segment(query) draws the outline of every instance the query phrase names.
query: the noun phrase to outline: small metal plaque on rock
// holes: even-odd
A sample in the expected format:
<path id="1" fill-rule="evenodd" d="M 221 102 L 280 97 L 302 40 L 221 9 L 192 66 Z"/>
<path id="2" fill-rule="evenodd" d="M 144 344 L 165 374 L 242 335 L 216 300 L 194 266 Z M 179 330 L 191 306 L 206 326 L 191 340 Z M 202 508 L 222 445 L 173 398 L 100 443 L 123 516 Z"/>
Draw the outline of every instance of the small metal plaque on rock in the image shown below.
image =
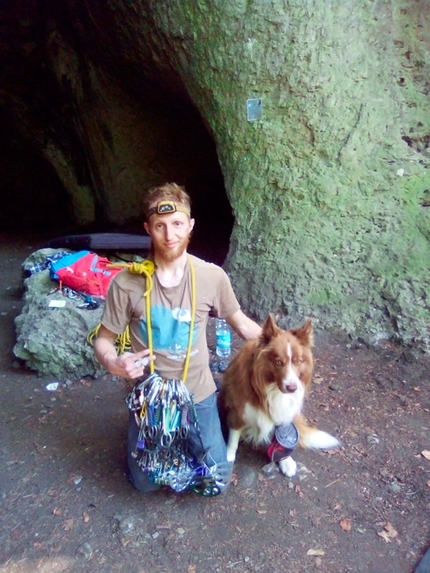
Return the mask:
<path id="1" fill-rule="evenodd" d="M 256 121 L 262 118 L 262 98 L 252 98 L 247 100 L 247 121 Z"/>

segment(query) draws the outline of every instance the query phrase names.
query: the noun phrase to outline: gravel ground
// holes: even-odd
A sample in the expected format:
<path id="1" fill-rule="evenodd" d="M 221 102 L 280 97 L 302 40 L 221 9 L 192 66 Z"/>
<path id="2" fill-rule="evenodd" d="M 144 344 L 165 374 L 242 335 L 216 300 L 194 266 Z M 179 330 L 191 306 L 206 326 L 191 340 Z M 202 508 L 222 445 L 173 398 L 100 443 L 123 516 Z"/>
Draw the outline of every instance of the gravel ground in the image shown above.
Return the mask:
<path id="1" fill-rule="evenodd" d="M 430 497 L 430 404 L 429 359 L 414 359 L 406 350 L 387 343 L 373 349 L 348 339 L 317 332 L 315 350 L 316 364 L 313 389 L 304 411 L 312 422 L 341 439 L 343 447 L 333 452 L 296 451 L 294 456 L 299 466 L 298 476 L 290 480 L 276 471 L 269 474 L 261 470 L 268 463 L 264 452 L 240 446 L 233 484 L 223 496 L 207 499 L 193 493 L 175 494 L 166 490 L 144 496 L 133 489 L 126 477 L 125 441 L 127 412 L 124 402 L 130 383 L 107 375 L 97 379 L 60 379 L 57 392 L 47 391 L 46 386 L 53 381 L 26 370 L 11 355 L 15 336 L 13 320 L 21 309 L 21 262 L 39 246 L 36 240 L 2 237 L 0 252 L 1 286 L 0 309 L 0 377 L 2 381 L 1 420 L 1 488 L 0 573 L 61 572 L 208 573 L 217 572 L 308 573 L 410 573 L 430 543 L 429 507 Z M 213 346 L 213 325 L 211 321 L 208 341 Z"/>

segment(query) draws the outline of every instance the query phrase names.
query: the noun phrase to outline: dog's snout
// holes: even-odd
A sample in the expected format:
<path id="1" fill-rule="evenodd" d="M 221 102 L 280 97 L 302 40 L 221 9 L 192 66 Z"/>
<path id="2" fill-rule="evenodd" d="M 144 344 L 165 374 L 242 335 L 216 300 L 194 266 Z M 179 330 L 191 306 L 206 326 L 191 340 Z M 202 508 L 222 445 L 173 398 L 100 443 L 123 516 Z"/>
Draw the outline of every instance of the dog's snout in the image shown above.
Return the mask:
<path id="1" fill-rule="evenodd" d="M 297 383 L 293 381 L 289 382 L 287 382 L 286 387 L 287 392 L 293 393 L 294 392 L 297 390 Z"/>

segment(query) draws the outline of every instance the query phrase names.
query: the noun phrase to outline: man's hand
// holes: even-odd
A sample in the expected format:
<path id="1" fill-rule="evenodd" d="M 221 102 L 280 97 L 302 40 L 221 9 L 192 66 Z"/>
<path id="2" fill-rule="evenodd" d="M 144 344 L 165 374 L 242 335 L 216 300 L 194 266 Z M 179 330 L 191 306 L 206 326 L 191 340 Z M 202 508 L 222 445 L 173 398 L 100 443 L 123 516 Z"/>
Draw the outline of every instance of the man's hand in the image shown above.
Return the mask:
<path id="1" fill-rule="evenodd" d="M 97 359 L 104 368 L 113 375 L 131 379 L 136 379 L 144 374 L 145 366 L 151 361 L 155 360 L 155 356 L 150 354 L 149 349 L 145 349 L 136 353 L 126 352 L 118 356 L 114 344 L 116 338 L 116 334 L 108 330 L 102 325 L 99 330 L 99 332 L 94 344 L 95 354 Z"/>
<path id="2" fill-rule="evenodd" d="M 110 373 L 124 378 L 133 379 L 139 378 L 144 374 L 145 368 L 149 362 L 155 360 L 155 356 L 151 355 L 149 349 L 146 349 L 136 353 L 126 352 L 114 358 L 106 358 L 105 363 L 103 364 Z"/>

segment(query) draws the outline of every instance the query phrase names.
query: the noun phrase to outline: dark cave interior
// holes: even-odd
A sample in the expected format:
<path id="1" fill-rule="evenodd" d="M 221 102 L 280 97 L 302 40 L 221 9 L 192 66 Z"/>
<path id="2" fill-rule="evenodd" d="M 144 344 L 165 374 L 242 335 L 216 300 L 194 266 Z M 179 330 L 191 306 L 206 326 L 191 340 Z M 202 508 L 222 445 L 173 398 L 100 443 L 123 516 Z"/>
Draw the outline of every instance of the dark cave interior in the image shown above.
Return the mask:
<path id="1" fill-rule="evenodd" d="M 175 160 L 171 162 L 172 150 L 164 158 L 160 157 L 158 171 L 163 174 L 160 184 L 170 180 L 185 186 L 192 199 L 192 215 L 197 220 L 189 250 L 194 254 L 222 266 L 228 251 L 230 237 L 234 219 L 226 192 L 214 142 L 198 112 L 189 101 L 177 97 L 153 83 L 145 84 L 145 105 L 151 109 L 155 117 L 168 114 L 174 145 Z M 95 232 L 122 232 L 143 233 L 141 220 L 132 220 L 119 227 L 104 219 L 102 209 L 97 209 L 96 221 L 89 227 L 83 228 L 74 222 L 68 195 L 60 179 L 51 164 L 43 157 L 35 144 L 18 129 L 5 109 L 0 115 L 0 192 L 3 198 L 3 204 L 0 216 L 3 231 L 13 234 L 42 236 L 43 240 L 65 235 Z"/>
<path id="2" fill-rule="evenodd" d="M 168 143 L 160 136 L 157 141 L 156 172 L 161 178 L 152 185 L 172 181 L 185 186 L 192 199 L 192 213 L 196 223 L 189 251 L 217 264 L 223 264 L 228 251 L 234 219 L 227 195 L 214 141 L 198 111 L 191 101 L 180 79 L 174 74 L 147 68 L 125 55 L 103 36 L 104 32 L 114 35 L 118 23 L 115 12 L 111 13 L 98 4 L 88 5 L 72 1 L 64 6 L 53 2 L 41 3 L 36 0 L 5 0 L 0 7 L 0 18 L 5 24 L 0 58 L 0 192 L 3 200 L 0 215 L 2 230 L 12 235 L 39 236 L 48 239 L 65 235 L 95 232 L 144 232 L 140 220 L 129 221 L 120 228 L 111 222 L 104 212 L 103 189 L 97 189 L 96 216 L 90 228 L 81 228 L 74 218 L 69 194 L 53 165 L 46 158 L 42 151 L 47 141 L 52 141 L 67 159 L 81 184 L 91 187 L 97 178 L 92 160 L 88 155 L 75 111 L 72 92 L 66 83 L 59 82 L 51 63 L 49 37 L 53 28 L 60 31 L 79 62 L 82 78 L 87 78 L 90 62 L 110 82 L 114 82 L 140 106 L 152 115 L 151 126 L 168 122 Z M 100 29 L 93 27 L 97 21 L 104 22 Z M 153 128 L 149 133 L 153 139 L 158 137 Z"/>

